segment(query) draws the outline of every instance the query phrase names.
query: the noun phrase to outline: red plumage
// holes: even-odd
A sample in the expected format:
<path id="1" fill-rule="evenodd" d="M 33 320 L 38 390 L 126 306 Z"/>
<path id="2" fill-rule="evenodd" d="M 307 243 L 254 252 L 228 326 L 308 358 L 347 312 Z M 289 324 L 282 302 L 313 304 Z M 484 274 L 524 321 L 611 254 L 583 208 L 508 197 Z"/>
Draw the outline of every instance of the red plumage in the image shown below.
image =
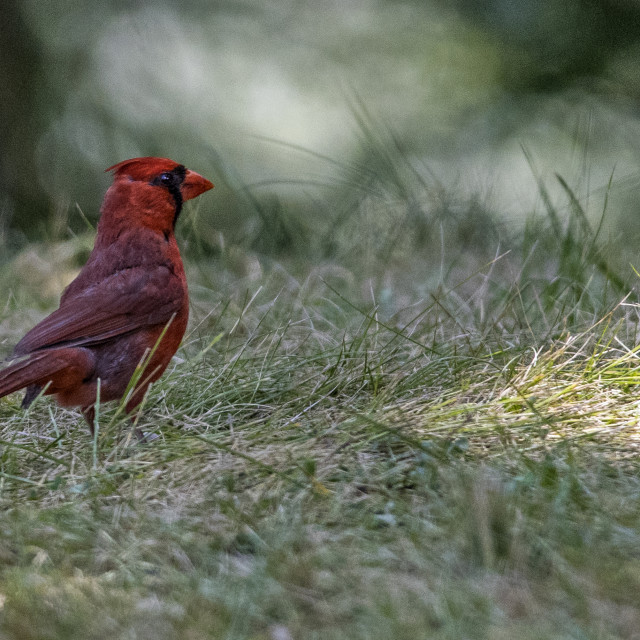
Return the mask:
<path id="1" fill-rule="evenodd" d="M 174 232 L 176 222 L 184 201 L 194 198 L 213 187 L 211 182 L 180 164 L 165 158 L 143 157 L 120 162 L 106 171 L 114 171 L 114 182 L 105 195 L 93 251 L 78 276 L 63 292 L 59 308 L 28 332 L 16 346 L 14 352 L 15 360 L 0 373 L 0 397 L 26 387 L 27 392 L 22 406 L 28 406 L 43 389 L 46 394 L 54 394 L 61 406 L 79 406 L 92 428 L 99 379 L 101 402 L 121 399 L 137 366 L 147 357 L 147 364 L 126 406 L 128 412 L 133 411 L 141 401 L 149 385 L 162 375 L 182 340 L 188 322 L 188 292 L 185 274 Z"/>

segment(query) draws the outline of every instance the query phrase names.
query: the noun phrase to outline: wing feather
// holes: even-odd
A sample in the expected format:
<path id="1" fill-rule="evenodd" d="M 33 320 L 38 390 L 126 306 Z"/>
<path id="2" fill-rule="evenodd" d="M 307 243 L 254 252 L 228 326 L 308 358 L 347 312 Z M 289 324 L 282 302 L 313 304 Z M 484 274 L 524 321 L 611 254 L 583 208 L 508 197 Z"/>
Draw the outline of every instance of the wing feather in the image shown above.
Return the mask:
<path id="1" fill-rule="evenodd" d="M 164 324 L 183 307 L 186 292 L 180 278 L 166 265 L 159 265 L 152 269 L 139 267 L 121 270 L 69 299 L 65 298 L 60 307 L 28 332 L 16 346 L 14 354 L 18 356 L 42 349 L 63 346 L 88 346 L 102 343 L 117 336 L 148 326 Z"/>

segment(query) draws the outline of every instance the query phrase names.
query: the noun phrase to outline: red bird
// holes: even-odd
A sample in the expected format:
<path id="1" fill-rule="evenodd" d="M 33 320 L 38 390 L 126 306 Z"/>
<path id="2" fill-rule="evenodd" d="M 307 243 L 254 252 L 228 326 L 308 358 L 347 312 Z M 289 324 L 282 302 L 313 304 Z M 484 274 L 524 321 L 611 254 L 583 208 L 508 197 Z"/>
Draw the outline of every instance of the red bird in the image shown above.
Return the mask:
<path id="1" fill-rule="evenodd" d="M 28 332 L 14 349 L 14 362 L 0 372 L 0 397 L 26 387 L 22 408 L 27 408 L 40 393 L 53 394 L 61 406 L 79 406 L 93 432 L 95 407 L 99 386 L 99 402 L 122 399 L 136 368 L 144 361 L 145 367 L 126 403 L 127 412 L 133 411 L 142 400 L 149 385 L 162 375 L 181 342 L 188 322 L 188 292 L 185 274 L 174 232 L 183 203 L 213 188 L 213 183 L 168 158 L 141 157 L 123 161 L 106 170 L 114 172 L 114 182 L 105 195 L 93 251 L 77 277 L 63 292 L 59 308 Z"/>

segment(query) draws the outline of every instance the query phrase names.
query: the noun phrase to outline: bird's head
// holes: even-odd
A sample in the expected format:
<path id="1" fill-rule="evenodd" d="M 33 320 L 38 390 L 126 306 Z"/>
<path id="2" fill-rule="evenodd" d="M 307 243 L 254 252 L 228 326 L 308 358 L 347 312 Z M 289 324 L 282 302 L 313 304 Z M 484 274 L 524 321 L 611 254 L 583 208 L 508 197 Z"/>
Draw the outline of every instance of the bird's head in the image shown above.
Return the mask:
<path id="1" fill-rule="evenodd" d="M 102 218 L 106 215 L 112 225 L 143 226 L 165 232 L 173 231 L 184 201 L 190 200 L 213 188 L 214 184 L 197 173 L 170 159 L 153 157 L 141 157 L 123 161 L 105 170 L 113 172 L 114 182 L 106 194 L 102 209 Z"/>

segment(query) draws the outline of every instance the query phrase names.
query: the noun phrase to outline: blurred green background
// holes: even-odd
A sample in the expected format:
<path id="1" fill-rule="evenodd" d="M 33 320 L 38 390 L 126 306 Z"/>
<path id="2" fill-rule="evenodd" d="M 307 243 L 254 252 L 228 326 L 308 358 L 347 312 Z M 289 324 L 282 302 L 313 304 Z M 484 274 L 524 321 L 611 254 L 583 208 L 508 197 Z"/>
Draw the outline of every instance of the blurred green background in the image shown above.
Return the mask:
<path id="1" fill-rule="evenodd" d="M 402 204 L 417 221 L 410 233 L 429 235 L 433 218 L 458 214 L 472 227 L 482 220 L 520 223 L 539 206 L 540 193 L 531 164 L 553 194 L 563 195 L 553 176 L 561 173 L 592 218 L 599 219 L 606 195 L 609 209 L 607 234 L 632 249 L 640 233 L 638 210 L 640 145 L 640 2 L 636 0 L 334 0 L 249 0 L 162 2 L 4 0 L 0 33 L 0 213 L 2 241 L 6 256 L 34 239 L 62 239 L 95 221 L 109 177 L 102 170 L 125 158 L 141 155 L 169 156 L 210 177 L 217 187 L 197 219 L 202 245 L 214 251 L 237 244 L 267 256 L 296 253 L 309 260 L 335 253 L 336 235 L 354 209 L 368 203 L 367 225 Z M 348 243 L 357 242 L 357 224 Z"/>

